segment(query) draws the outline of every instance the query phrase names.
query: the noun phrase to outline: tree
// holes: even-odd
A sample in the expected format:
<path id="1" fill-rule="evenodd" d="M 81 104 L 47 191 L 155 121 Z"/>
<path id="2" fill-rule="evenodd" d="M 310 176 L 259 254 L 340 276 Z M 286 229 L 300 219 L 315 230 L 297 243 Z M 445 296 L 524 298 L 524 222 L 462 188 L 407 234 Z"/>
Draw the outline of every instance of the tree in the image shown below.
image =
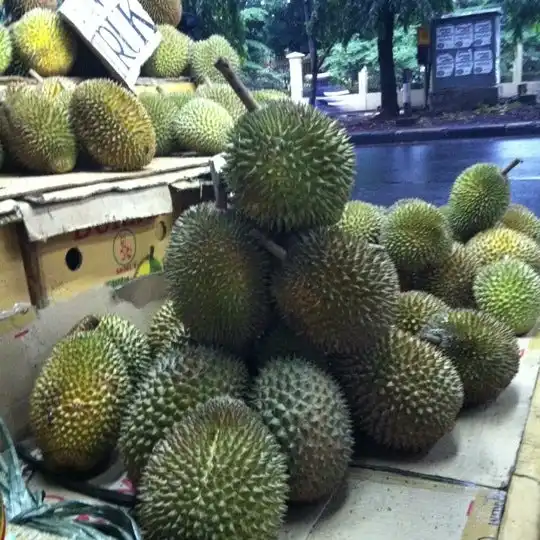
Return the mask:
<path id="1" fill-rule="evenodd" d="M 394 56 L 394 35 L 396 28 L 403 27 L 407 29 L 412 24 L 429 20 L 432 16 L 452 10 L 453 4 L 452 0 L 347 0 L 347 12 L 343 16 L 351 19 L 363 21 L 363 25 L 371 30 L 377 39 L 378 60 L 380 73 L 381 103 L 382 114 L 391 117 L 397 116 L 399 112 Z"/>
<path id="2" fill-rule="evenodd" d="M 537 27 L 536 30 L 540 33 L 540 4 L 540 0 L 503 0 L 503 7 L 506 26 L 512 33 L 515 41 L 521 41 L 523 37 L 524 31 L 531 27 Z"/>

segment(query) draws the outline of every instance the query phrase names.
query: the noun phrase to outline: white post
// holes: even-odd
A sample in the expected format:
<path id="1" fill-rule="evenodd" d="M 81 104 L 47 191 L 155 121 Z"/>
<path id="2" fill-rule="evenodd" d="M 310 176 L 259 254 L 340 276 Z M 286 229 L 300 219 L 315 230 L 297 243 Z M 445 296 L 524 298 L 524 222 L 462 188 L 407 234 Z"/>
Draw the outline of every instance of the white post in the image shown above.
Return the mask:
<path id="1" fill-rule="evenodd" d="M 365 65 L 358 73 L 358 95 L 360 110 L 367 110 L 368 108 L 367 100 L 368 94 L 368 73 L 367 68 Z"/>
<path id="2" fill-rule="evenodd" d="M 297 52 L 292 52 L 285 57 L 289 60 L 290 72 L 290 87 L 291 99 L 296 102 L 301 102 L 303 99 L 303 71 L 302 60 L 305 56 L 304 54 Z"/>
<path id="3" fill-rule="evenodd" d="M 523 46 L 522 42 L 518 42 L 516 46 L 514 59 L 513 66 L 513 74 L 512 81 L 514 84 L 518 84 L 522 83 L 523 61 Z"/>

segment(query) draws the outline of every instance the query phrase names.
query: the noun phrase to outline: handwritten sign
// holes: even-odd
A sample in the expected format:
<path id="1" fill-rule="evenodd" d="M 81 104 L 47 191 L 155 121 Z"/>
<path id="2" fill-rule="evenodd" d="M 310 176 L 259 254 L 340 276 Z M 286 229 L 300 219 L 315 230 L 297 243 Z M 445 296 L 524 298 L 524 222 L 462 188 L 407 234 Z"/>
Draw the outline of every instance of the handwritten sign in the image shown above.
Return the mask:
<path id="1" fill-rule="evenodd" d="M 148 14 L 137 0 L 89 0 L 85 3 L 78 0 L 65 0 L 59 9 L 59 13 L 81 36 L 109 67 L 115 75 L 121 79 L 129 88 L 133 89 L 140 74 L 141 67 L 148 59 L 160 43 L 161 36 L 155 24 Z"/>

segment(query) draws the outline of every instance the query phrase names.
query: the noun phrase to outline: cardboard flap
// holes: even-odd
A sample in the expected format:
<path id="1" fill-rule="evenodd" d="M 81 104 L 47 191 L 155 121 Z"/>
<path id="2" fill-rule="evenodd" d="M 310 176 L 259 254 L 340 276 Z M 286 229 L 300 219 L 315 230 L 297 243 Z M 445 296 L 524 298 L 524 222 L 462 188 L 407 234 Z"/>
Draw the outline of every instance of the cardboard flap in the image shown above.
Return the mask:
<path id="1" fill-rule="evenodd" d="M 85 171 L 56 175 L 20 176 L 0 175 L 0 201 L 10 199 L 19 199 L 30 195 L 35 196 L 57 191 L 99 184 L 112 183 L 117 183 L 121 181 L 150 178 L 154 181 L 162 175 L 174 173 L 182 173 L 210 166 L 211 157 L 163 157 L 156 158 L 142 171 L 131 172 L 127 173 L 95 171 Z"/>
<path id="2" fill-rule="evenodd" d="M 30 241 L 45 241 L 51 237 L 106 223 L 118 222 L 130 219 L 142 218 L 171 213 L 173 208 L 169 189 L 167 185 L 160 185 L 149 188 L 128 191 L 103 193 L 98 196 L 76 200 L 68 198 L 51 205 L 39 205 L 33 206 L 27 202 L 20 201 L 19 206 Z M 49 194 L 51 199 L 58 201 L 62 200 L 62 192 Z"/>

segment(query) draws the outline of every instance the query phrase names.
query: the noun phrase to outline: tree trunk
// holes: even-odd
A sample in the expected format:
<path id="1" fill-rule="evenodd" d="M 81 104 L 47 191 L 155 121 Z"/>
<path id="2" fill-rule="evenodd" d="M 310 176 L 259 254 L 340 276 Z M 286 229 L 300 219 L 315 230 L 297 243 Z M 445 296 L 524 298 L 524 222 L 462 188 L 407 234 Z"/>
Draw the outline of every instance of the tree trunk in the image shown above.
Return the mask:
<path id="1" fill-rule="evenodd" d="M 304 17 L 310 58 L 311 76 L 311 89 L 309 102 L 313 107 L 316 102 L 318 70 L 318 57 L 317 44 L 314 35 L 314 31 L 313 24 L 311 20 L 312 16 L 312 7 L 311 0 L 304 0 Z"/>
<path id="2" fill-rule="evenodd" d="M 378 47 L 378 57 L 380 73 L 381 99 L 381 111 L 383 115 L 390 117 L 394 117 L 399 115 L 399 109 L 397 95 L 397 87 L 394 60 L 393 51 L 393 44 L 395 17 L 394 12 L 387 8 L 382 13 L 377 43 Z"/>

